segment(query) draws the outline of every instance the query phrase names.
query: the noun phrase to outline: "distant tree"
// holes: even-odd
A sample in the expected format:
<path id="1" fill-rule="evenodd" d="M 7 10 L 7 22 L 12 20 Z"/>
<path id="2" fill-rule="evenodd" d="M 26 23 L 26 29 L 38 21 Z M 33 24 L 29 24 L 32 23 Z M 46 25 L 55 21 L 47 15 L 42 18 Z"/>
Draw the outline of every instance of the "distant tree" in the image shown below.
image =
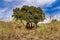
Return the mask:
<path id="1" fill-rule="evenodd" d="M 54 22 L 54 23 L 59 21 L 56 19 L 54 19 L 50 22 Z"/>
<path id="2" fill-rule="evenodd" d="M 22 8 L 17 8 L 13 9 L 13 17 L 15 17 L 17 21 L 18 19 L 21 20 L 25 20 L 27 22 L 26 26 L 29 27 L 29 26 L 27 26 L 30 22 L 31 24 L 34 23 L 35 23 L 37 27 L 37 23 L 40 21 L 43 21 L 45 19 L 45 15 L 40 7 L 37 7 L 24 5 Z M 30 26 L 31 27 L 32 27 L 32 25 Z"/>

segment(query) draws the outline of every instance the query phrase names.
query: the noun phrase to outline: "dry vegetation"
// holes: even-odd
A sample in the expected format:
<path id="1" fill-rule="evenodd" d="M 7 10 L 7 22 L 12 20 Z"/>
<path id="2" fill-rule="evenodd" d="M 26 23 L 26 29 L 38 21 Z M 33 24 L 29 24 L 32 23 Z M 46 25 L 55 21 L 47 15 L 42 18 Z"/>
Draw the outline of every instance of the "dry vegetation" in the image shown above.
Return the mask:
<path id="1" fill-rule="evenodd" d="M 19 22 L 6 22 L 0 21 L 0 40 L 60 40 L 60 22 L 54 22 L 46 24 L 40 24 L 39 27 L 31 30 L 27 30 L 25 27 L 25 23 L 23 26 L 23 23 Z"/>

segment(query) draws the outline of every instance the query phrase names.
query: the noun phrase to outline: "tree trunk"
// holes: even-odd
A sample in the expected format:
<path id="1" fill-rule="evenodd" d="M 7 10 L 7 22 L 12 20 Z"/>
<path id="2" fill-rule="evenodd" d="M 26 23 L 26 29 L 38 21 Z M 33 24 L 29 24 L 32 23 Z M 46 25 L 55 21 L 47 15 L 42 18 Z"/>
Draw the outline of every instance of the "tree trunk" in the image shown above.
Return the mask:
<path id="1" fill-rule="evenodd" d="M 37 23 L 35 23 L 35 28 L 37 28 Z"/>
<path id="2" fill-rule="evenodd" d="M 31 23 L 31 28 L 32 26 L 32 21 Z"/>
<path id="3" fill-rule="evenodd" d="M 29 26 L 29 22 L 26 23 L 26 28 L 29 29 L 30 25 Z"/>
<path id="4" fill-rule="evenodd" d="M 26 25 L 27 30 L 28 29 L 32 29 L 33 27 L 32 26 L 32 22 L 27 22 Z"/>

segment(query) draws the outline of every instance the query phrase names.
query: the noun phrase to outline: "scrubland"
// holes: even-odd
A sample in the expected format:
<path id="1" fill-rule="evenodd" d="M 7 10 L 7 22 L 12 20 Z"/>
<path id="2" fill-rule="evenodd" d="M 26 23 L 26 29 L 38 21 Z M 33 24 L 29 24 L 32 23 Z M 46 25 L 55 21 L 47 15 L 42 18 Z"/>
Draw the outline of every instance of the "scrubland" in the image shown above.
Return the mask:
<path id="1" fill-rule="evenodd" d="M 20 23 L 22 22 L 14 22 L 16 21 L 12 22 L 14 21 L 8 22 L 0 21 L 0 40 L 60 40 L 60 22 L 53 22 L 44 24 L 40 24 L 38 25 L 39 27 L 29 30 L 28 29 L 27 30 L 25 26 L 26 22 Z"/>

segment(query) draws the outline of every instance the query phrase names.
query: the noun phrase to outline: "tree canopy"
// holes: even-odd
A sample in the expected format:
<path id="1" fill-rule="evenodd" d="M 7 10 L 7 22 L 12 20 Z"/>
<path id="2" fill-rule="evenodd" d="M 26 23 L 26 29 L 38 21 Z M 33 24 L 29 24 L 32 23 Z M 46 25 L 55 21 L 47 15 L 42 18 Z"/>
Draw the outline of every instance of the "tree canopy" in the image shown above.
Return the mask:
<path id="1" fill-rule="evenodd" d="M 24 5 L 22 8 L 17 8 L 13 9 L 13 17 L 15 17 L 17 21 L 18 19 L 21 20 L 25 20 L 26 22 L 31 21 L 32 21 L 32 22 L 37 24 L 39 21 L 43 21 L 45 19 L 45 15 L 40 7 L 37 7 Z"/>
<path id="2" fill-rule="evenodd" d="M 25 5 L 21 8 L 17 8 L 13 9 L 13 15 L 18 21 L 18 19 L 27 21 L 31 21 L 30 20 L 34 22 L 35 21 L 40 22 L 38 21 L 43 21 L 45 19 L 45 15 L 40 7 L 28 6 Z"/>

